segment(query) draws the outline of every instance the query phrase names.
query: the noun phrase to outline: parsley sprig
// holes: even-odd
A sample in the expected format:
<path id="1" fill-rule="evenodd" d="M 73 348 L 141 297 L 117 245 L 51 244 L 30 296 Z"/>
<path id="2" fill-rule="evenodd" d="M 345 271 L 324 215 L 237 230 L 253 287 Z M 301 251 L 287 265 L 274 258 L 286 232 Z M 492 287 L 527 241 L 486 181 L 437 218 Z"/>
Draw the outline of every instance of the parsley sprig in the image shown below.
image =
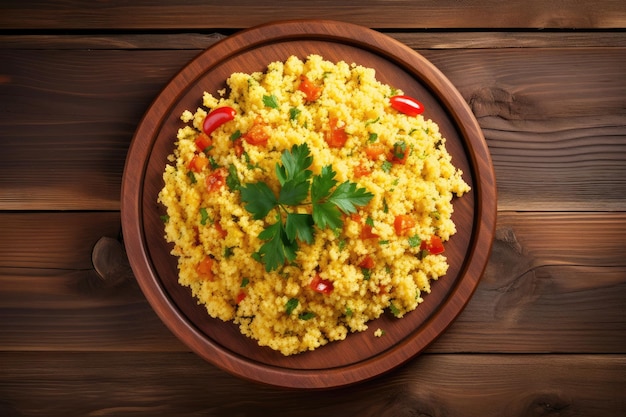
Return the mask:
<path id="1" fill-rule="evenodd" d="M 275 213 L 275 222 L 265 227 L 258 237 L 265 242 L 254 257 L 263 263 L 267 272 L 278 269 L 282 265 L 295 259 L 299 241 L 311 244 L 314 238 L 315 226 L 320 229 L 330 228 L 336 230 L 342 227 L 342 213 L 351 214 L 356 212 L 358 206 L 366 205 L 374 195 L 350 180 L 339 184 L 335 178 L 336 174 L 331 165 L 322 167 L 320 175 L 314 175 L 310 169 L 313 159 L 307 144 L 301 144 L 284 151 L 281 155 L 281 164 L 276 164 L 275 173 L 280 185 L 277 197 L 267 183 L 262 181 L 240 185 L 241 200 L 245 203 L 245 209 L 252 214 L 255 220 L 265 219 L 273 209 Z M 297 207 L 311 205 L 311 213 L 300 213 L 296 211 Z"/>

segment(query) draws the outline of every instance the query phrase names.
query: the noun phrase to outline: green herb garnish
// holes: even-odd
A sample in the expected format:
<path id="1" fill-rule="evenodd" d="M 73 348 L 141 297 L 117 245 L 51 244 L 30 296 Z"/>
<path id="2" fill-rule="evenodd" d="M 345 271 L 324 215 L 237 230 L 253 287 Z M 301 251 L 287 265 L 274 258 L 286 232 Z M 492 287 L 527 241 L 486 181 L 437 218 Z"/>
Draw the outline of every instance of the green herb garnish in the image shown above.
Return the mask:
<path id="1" fill-rule="evenodd" d="M 278 101 L 275 95 L 264 95 L 262 99 L 265 106 L 268 107 L 276 109 L 279 107 Z"/>
<path id="2" fill-rule="evenodd" d="M 311 312 L 306 312 L 299 314 L 298 318 L 301 320 L 305 320 L 303 321 L 309 320 L 315 317 L 315 313 Z"/>
<path id="3" fill-rule="evenodd" d="M 409 246 L 413 248 L 416 247 L 420 246 L 421 242 L 421 238 L 417 235 L 415 235 L 408 238 L 408 240 Z"/>
<path id="4" fill-rule="evenodd" d="M 289 111 L 289 117 L 291 121 L 297 120 L 297 119 L 301 112 L 301 110 L 295 107 L 291 107 Z"/>
<path id="5" fill-rule="evenodd" d="M 200 213 L 201 217 L 200 222 L 202 225 L 206 225 L 207 221 L 209 220 L 209 216 L 206 208 L 202 207 L 201 209 L 200 207 Z"/>
<path id="6" fill-rule="evenodd" d="M 241 185 L 237 172 L 236 168 L 234 164 L 230 164 L 229 167 L 229 173 L 226 179 L 226 184 L 232 192 L 240 189 Z"/>
<path id="7" fill-rule="evenodd" d="M 389 308 L 392 314 L 396 317 L 398 317 L 400 314 L 400 310 L 392 303 L 390 303 Z"/>
<path id="8" fill-rule="evenodd" d="M 285 305 L 285 310 L 287 315 L 291 315 L 292 313 L 297 307 L 299 303 L 299 300 L 296 298 L 290 298 Z"/>
<path id="9" fill-rule="evenodd" d="M 351 214 L 357 212 L 356 207 L 367 204 L 372 198 L 373 194 L 351 182 L 347 181 L 338 185 L 331 165 L 323 167 L 319 175 L 313 175 L 310 169 L 313 159 L 307 144 L 293 146 L 290 151 L 285 150 L 281 156 L 281 164 L 276 163 L 275 172 L 280 184 L 280 189 L 277 197 L 266 182 L 249 183 L 240 187 L 241 199 L 245 204 L 245 209 L 252 214 L 255 220 L 264 219 L 275 209 L 275 222 L 267 226 L 258 237 L 265 242 L 254 257 L 264 263 L 267 272 L 277 269 L 287 261 L 291 262 L 295 259 L 299 241 L 312 243 L 316 226 L 322 230 L 327 227 L 336 230 L 343 226 L 342 213 Z M 311 205 L 311 214 L 294 212 L 293 206 Z"/>

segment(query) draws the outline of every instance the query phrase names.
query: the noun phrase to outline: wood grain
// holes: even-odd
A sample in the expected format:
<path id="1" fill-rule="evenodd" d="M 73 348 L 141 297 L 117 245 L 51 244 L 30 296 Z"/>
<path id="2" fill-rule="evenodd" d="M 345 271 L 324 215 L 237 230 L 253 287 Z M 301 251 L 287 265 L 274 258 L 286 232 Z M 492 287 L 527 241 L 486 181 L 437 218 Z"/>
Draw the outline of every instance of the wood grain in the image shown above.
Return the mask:
<path id="1" fill-rule="evenodd" d="M 500 210 L 622 210 L 626 205 L 626 123 L 626 79 L 622 76 L 626 61 L 626 48 L 514 48 L 482 50 L 421 50 L 455 85 L 472 108 L 487 139 L 497 175 Z M 92 50 L 0 50 L 0 96 L 10 98 L 0 101 L 0 133 L 7 152 L 0 154 L 0 210 L 119 210 L 119 192 L 124 161 L 131 138 L 149 104 L 172 76 L 201 50 Z M 38 110 L 37 129 L 30 129 L 33 109 Z M 405 35 L 404 40 L 419 39 L 419 35 Z M 43 146 L 49 151 L 32 153 Z M 626 37 L 617 35 L 615 43 Z M 35 163 L 22 164 L 27 159 Z"/>
<path id="2" fill-rule="evenodd" d="M 164 0 L 126 1 L 0 1 L 0 185 L 0 416 L 268 415 L 443 416 L 626 416 L 625 309 L 625 233 L 624 139 L 626 135 L 623 67 L 626 54 L 626 9 L 621 0 L 506 3 L 493 0 L 474 2 L 443 1 L 285 2 L 254 2 L 239 0 L 225 4 L 196 0 L 168 3 Z M 342 19 L 380 29 L 431 59 L 455 84 L 476 113 L 494 159 L 499 187 L 497 236 L 487 270 L 467 308 L 449 330 L 430 347 L 429 353 L 378 379 L 350 388 L 317 393 L 281 391 L 248 383 L 223 372 L 193 355 L 162 325 L 137 287 L 126 281 L 113 286 L 96 278 L 90 264 L 90 249 L 100 236 L 119 235 L 119 191 L 123 164 L 132 134 L 148 105 L 166 82 L 189 60 L 216 41 L 243 28 L 273 19 L 313 16 Z"/>
<path id="3" fill-rule="evenodd" d="M 624 401 L 626 362 L 625 357 L 608 355 L 424 355 L 387 375 L 354 388 L 319 392 L 276 390 L 237 379 L 188 354 L 132 353 L 126 355 L 79 353 L 9 353 L 0 353 L 3 371 L 0 375 L 0 413 L 9 416 L 60 416 L 71 417 L 105 415 L 196 416 L 283 415 L 309 417 L 323 415 L 368 416 L 465 416 L 469 417 L 542 416 L 549 415 L 599 417 L 623 414 L 626 410 Z"/>
<path id="4" fill-rule="evenodd" d="M 496 238 L 487 269 L 467 307 L 451 327 L 430 347 L 429 352 L 590 353 L 622 353 L 626 342 L 626 318 L 623 301 L 626 297 L 626 213 L 526 213 L 525 213 L 500 212 L 498 219 Z M 119 214 L 85 213 L 79 216 L 63 213 L 34 213 L 14 214 L 0 213 L 0 223 L 12 225 L 9 232 L 0 229 L 0 242 L 14 242 L 2 248 L 4 266 L 19 255 L 21 260 L 0 268 L 0 314 L 0 350 L 33 351 L 188 351 L 158 319 L 134 281 L 111 287 L 102 282 L 89 266 L 90 254 L 86 251 L 72 253 L 61 250 L 78 242 L 96 242 L 101 234 L 114 235 L 119 231 Z M 36 230 L 41 237 L 59 234 L 58 239 L 43 239 L 34 246 L 31 239 Z M 579 236 L 602 236 L 594 244 Z M 88 226 L 109 224 L 109 230 Z"/>
<path id="5" fill-rule="evenodd" d="M 434 49 L 467 49 L 524 48 L 567 48 L 626 47 L 626 34 L 614 31 L 533 31 L 525 32 L 488 30 L 490 31 L 468 30 L 445 32 L 418 31 L 406 32 L 382 29 L 381 32 L 417 50 Z M 3 34 L 0 38 L 0 49 L 47 50 L 45 49 L 64 50 L 86 49 L 95 50 L 187 50 L 191 49 L 200 52 L 227 36 L 222 33 L 209 33 L 191 31 L 184 33 L 110 33 L 105 35 L 95 34 L 79 34 L 67 33 L 62 35 L 54 34 Z"/>
<path id="6" fill-rule="evenodd" d="M 593 1 L 589 0 L 578 1 L 574 4 L 565 0 L 550 1 L 530 0 L 518 3 L 489 0 L 478 2 L 460 2 L 453 0 L 443 0 L 435 3 L 404 0 L 389 1 L 373 0 L 342 4 L 332 0 L 324 0 L 313 2 L 300 0 L 284 2 L 278 12 L 274 1 L 233 0 L 226 3 L 191 0 L 170 4 L 162 0 L 143 1 L 139 4 L 116 0 L 98 3 L 75 0 L 56 2 L 42 0 L 25 3 L 17 0 L 4 0 L 0 7 L 0 27 L 7 29 L 135 29 L 244 28 L 276 20 L 317 18 L 338 20 L 375 28 L 428 29 L 504 28 L 561 29 L 601 29 L 620 28 L 626 16 L 622 1 L 616 0 Z"/>

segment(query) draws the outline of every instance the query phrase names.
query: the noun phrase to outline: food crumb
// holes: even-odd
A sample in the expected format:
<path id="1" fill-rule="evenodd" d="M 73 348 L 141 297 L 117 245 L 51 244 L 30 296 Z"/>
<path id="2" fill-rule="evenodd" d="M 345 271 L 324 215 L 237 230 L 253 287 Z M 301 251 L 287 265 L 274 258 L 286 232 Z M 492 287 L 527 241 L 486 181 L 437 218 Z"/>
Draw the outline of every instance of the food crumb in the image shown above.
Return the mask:
<path id="1" fill-rule="evenodd" d="M 385 331 L 380 328 L 379 328 L 374 332 L 374 336 L 378 337 L 382 337 L 385 333 Z"/>

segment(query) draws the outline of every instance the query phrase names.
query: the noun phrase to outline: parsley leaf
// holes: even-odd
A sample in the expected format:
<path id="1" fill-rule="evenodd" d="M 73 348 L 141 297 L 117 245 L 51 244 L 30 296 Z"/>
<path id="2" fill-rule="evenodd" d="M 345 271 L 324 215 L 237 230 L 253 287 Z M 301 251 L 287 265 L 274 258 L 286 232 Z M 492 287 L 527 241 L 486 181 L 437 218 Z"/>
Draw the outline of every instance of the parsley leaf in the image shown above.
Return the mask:
<path id="1" fill-rule="evenodd" d="M 267 184 L 263 182 L 256 182 L 240 187 L 241 199 L 244 203 L 248 203 L 245 206 L 246 210 L 253 214 L 253 218 L 257 220 L 262 219 L 276 206 L 278 202 L 274 194 Z"/>
<path id="2" fill-rule="evenodd" d="M 332 229 L 337 229 L 342 226 L 341 213 L 337 207 L 337 206 L 330 202 L 324 202 L 320 203 L 313 203 L 313 207 L 312 216 L 315 224 L 321 229 L 328 227 Z"/>
<path id="3" fill-rule="evenodd" d="M 313 226 L 314 222 L 312 216 L 308 214 L 292 213 L 288 213 L 286 218 L 285 229 L 288 239 L 293 241 L 297 238 L 309 244 L 313 242 L 314 233 L 313 232 Z"/>
<path id="4" fill-rule="evenodd" d="M 231 191 L 235 191 L 239 189 L 240 189 L 241 185 L 237 172 L 236 168 L 234 164 L 230 164 L 229 167 L 229 173 L 226 179 L 226 184 L 229 188 Z"/>
<path id="5" fill-rule="evenodd" d="M 336 185 L 337 181 L 334 180 L 335 174 L 331 166 L 324 166 L 321 171 L 320 175 L 315 176 L 312 181 L 311 190 L 311 198 L 314 203 L 326 197 L 330 193 L 330 189 Z"/>
<path id="6" fill-rule="evenodd" d="M 305 312 L 300 314 L 299 314 L 298 318 L 304 321 L 309 320 L 315 317 L 316 316 L 315 313 L 311 312 Z"/>
<path id="7" fill-rule="evenodd" d="M 287 236 L 279 215 L 276 223 L 269 226 L 259 234 L 259 238 L 268 241 L 263 244 L 259 250 L 259 254 L 267 272 L 277 269 L 287 261 L 291 261 L 295 259 L 298 246 L 296 241 L 290 241 Z"/>
<path id="8" fill-rule="evenodd" d="M 307 198 L 309 193 L 309 184 L 307 181 L 301 182 L 294 180 L 290 180 L 285 182 L 281 188 L 279 194 L 278 203 L 280 204 L 294 206 L 300 204 L 303 200 Z"/>
<path id="9" fill-rule="evenodd" d="M 290 298 L 285 305 L 285 308 L 287 315 L 291 315 L 292 313 L 299 304 L 299 300 L 296 298 Z"/>
<path id="10" fill-rule="evenodd" d="M 338 186 L 333 192 L 328 199 L 328 201 L 336 205 L 342 211 L 346 214 L 351 214 L 356 212 L 356 206 L 362 206 L 367 204 L 373 196 L 373 194 L 369 192 L 364 188 L 357 188 L 357 184 L 346 181 Z"/>
<path id="11" fill-rule="evenodd" d="M 301 112 L 301 110 L 295 107 L 291 107 L 289 111 L 289 119 L 293 121 L 297 119 Z"/>
<path id="12" fill-rule="evenodd" d="M 276 163 L 276 174 L 282 186 L 289 180 L 304 182 L 308 180 L 313 173 L 308 168 L 312 165 L 313 158 L 310 153 L 309 147 L 305 144 L 300 145 L 294 145 L 289 152 L 285 151 L 281 154 L 281 158 L 282 166 Z"/>
<path id="13" fill-rule="evenodd" d="M 273 95 L 264 95 L 262 99 L 265 106 L 268 107 L 276 109 L 279 107 L 278 101 L 275 95 L 271 94 Z"/>
<path id="14" fill-rule="evenodd" d="M 200 221 L 201 225 L 206 225 L 207 221 L 210 220 L 209 217 L 208 212 L 206 208 L 202 207 L 200 210 L 201 219 Z"/>
<path id="15" fill-rule="evenodd" d="M 315 226 L 321 229 L 328 227 L 338 231 L 342 226 L 342 213 L 348 214 L 356 212 L 356 206 L 366 205 L 374 196 L 364 188 L 358 188 L 357 184 L 346 181 L 333 189 L 337 184 L 335 177 L 336 173 L 331 166 L 324 166 L 319 175 L 314 176 L 309 169 L 313 161 L 308 144 L 293 145 L 291 150 L 285 150 L 281 155 L 281 164 L 276 164 L 275 172 L 281 186 L 277 197 L 267 183 L 259 182 L 243 185 L 239 184 L 240 197 L 246 210 L 251 213 L 256 220 L 264 219 L 273 209 L 277 209 L 276 222 L 267 226 L 258 236 L 264 242 L 258 251 L 253 254 L 254 259 L 264 264 L 267 272 L 272 271 L 295 259 L 299 241 L 309 244 L 313 243 Z M 297 212 L 291 207 L 311 204 L 311 214 Z M 311 201 L 307 200 L 310 193 Z"/>

